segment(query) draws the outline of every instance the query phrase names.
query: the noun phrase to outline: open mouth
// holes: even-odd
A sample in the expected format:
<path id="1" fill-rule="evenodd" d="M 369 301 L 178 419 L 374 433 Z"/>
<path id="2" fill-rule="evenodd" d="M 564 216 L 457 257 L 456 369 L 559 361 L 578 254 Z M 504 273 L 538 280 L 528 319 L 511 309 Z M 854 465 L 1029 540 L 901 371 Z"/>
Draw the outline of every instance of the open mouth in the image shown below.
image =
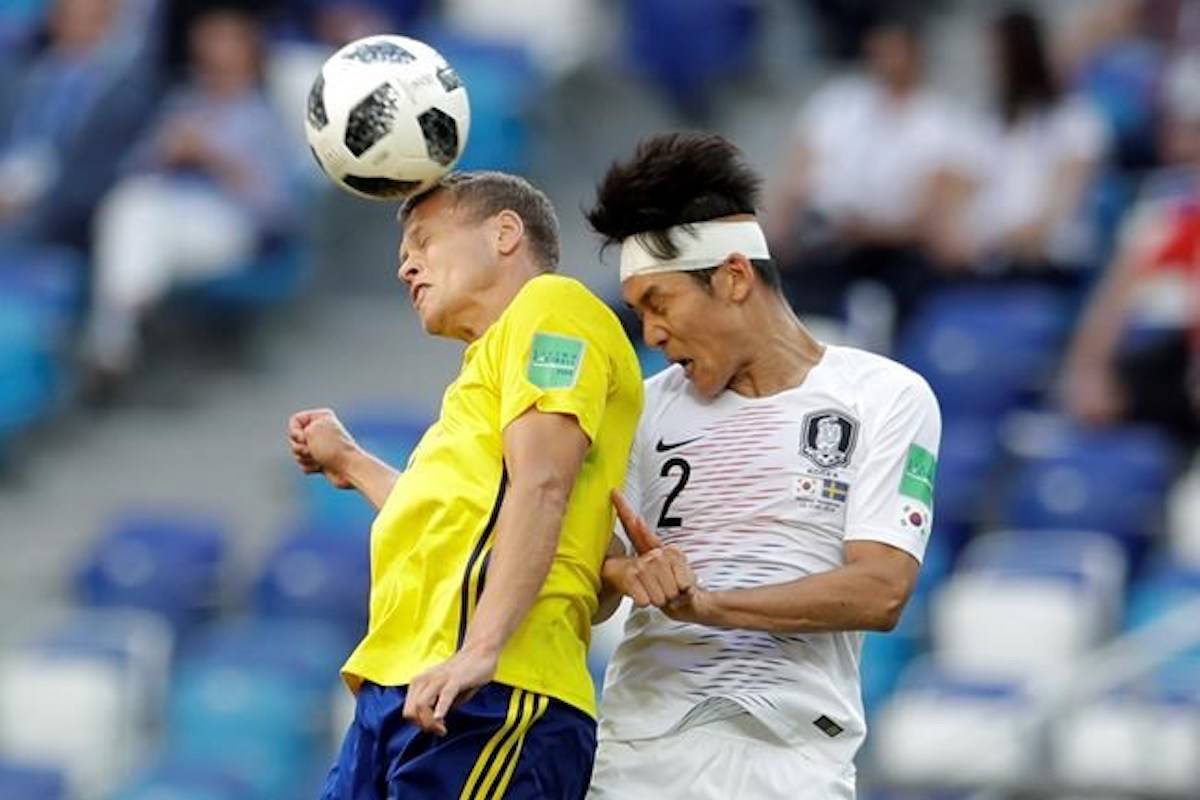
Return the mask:
<path id="1" fill-rule="evenodd" d="M 675 363 L 679 364 L 685 371 L 686 374 L 690 375 L 692 366 L 694 362 L 690 359 L 684 358 L 679 359 L 675 359 Z"/>
<path id="2" fill-rule="evenodd" d="M 428 285 L 422 284 L 414 287 L 411 293 L 411 297 L 413 306 L 417 307 L 427 292 L 428 289 Z"/>

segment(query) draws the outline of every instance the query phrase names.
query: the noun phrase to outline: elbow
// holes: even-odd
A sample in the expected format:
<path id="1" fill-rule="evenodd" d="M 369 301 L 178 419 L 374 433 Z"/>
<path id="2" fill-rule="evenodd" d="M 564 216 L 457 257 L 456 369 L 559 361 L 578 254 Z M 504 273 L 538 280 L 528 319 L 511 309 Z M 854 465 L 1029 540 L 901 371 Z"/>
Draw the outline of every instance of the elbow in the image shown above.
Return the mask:
<path id="1" fill-rule="evenodd" d="M 867 626 L 868 630 L 880 632 L 891 632 L 898 626 L 908 598 L 908 593 L 900 590 L 890 590 L 880 596 L 871 611 Z"/>
<path id="2" fill-rule="evenodd" d="M 527 496 L 534 505 L 545 513 L 565 513 L 573 487 L 573 478 L 551 472 L 546 472 L 527 476 L 514 480 L 512 487 L 514 494 Z"/>

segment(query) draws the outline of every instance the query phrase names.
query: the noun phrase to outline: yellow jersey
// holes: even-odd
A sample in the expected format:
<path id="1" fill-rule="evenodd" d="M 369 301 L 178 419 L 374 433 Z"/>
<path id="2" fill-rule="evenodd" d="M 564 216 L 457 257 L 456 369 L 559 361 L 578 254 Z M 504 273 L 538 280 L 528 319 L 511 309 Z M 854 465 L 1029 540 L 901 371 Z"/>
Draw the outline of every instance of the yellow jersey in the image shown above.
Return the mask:
<path id="1" fill-rule="evenodd" d="M 507 482 L 502 436 L 507 425 L 529 409 L 573 415 L 592 442 L 569 499 L 552 568 L 530 612 L 501 652 L 494 681 L 556 698 L 595 716 L 594 691 L 586 662 L 602 564 L 614 525 L 609 492 L 623 485 L 627 460 L 642 407 L 642 379 L 636 355 L 614 313 L 578 281 L 551 274 L 531 279 L 484 334 L 466 348 L 460 374 L 445 392 L 439 418 L 423 437 L 374 522 L 371 534 L 371 595 L 368 633 L 343 667 L 343 676 L 353 690 L 365 679 L 384 686 L 405 686 L 418 674 L 452 656 L 460 648 L 486 580 L 488 563 Z"/>

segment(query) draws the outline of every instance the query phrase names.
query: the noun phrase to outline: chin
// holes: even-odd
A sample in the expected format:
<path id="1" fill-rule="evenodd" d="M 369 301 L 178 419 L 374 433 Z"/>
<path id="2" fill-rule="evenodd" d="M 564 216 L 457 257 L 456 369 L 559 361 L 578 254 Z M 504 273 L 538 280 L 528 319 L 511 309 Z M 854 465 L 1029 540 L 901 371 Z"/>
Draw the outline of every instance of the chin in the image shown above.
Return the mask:
<path id="1" fill-rule="evenodd" d="M 440 327 L 435 317 L 424 313 L 418 310 L 418 317 L 425 333 L 432 335 L 438 335 Z"/>
<path id="2" fill-rule="evenodd" d="M 695 391 L 703 397 L 708 398 L 712 398 L 721 391 L 711 383 L 703 373 L 699 374 L 692 373 L 689 379 Z"/>

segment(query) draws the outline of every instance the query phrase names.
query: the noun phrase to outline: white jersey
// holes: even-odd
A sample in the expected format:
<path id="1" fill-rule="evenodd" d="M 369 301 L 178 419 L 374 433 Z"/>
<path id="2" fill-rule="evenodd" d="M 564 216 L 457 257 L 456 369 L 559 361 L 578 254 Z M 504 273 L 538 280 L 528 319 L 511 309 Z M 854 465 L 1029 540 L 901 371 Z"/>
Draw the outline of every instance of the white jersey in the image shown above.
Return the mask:
<path id="1" fill-rule="evenodd" d="M 630 458 L 625 495 L 665 543 L 681 547 L 706 590 L 725 590 L 791 581 L 843 566 L 845 541 L 868 540 L 886 543 L 922 559 L 932 520 L 932 487 L 941 426 L 936 398 L 922 377 L 891 360 L 856 349 L 831 346 L 800 386 L 768 397 L 750 398 L 728 391 L 709 401 L 697 395 L 680 367 L 672 367 L 647 381 L 646 404 Z M 725 629 L 675 622 L 655 608 L 634 610 L 607 671 L 599 737 L 626 741 L 660 736 L 686 727 L 748 711 L 788 744 L 815 743 L 817 752 L 837 762 L 850 763 L 865 735 L 859 676 L 860 632 L 780 635 L 760 631 Z"/>

